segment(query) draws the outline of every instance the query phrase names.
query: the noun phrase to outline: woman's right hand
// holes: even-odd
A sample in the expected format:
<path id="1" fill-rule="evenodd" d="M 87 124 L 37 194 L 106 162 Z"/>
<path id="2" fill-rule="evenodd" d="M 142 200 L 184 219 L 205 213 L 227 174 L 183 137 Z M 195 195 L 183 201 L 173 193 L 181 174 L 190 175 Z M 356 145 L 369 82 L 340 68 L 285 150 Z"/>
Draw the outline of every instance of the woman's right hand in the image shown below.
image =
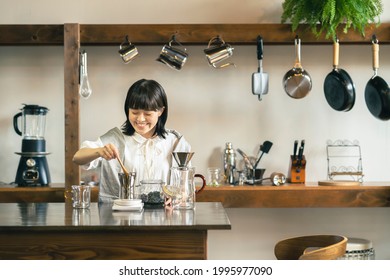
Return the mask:
<path id="1" fill-rule="evenodd" d="M 119 155 L 118 150 L 115 145 L 111 144 L 106 144 L 105 146 L 97 148 L 83 148 L 77 151 L 74 156 L 73 158 L 73 162 L 77 164 L 82 165 L 87 164 L 96 159 L 100 157 L 106 160 L 111 160 L 117 158 Z"/>
<path id="2" fill-rule="evenodd" d="M 108 144 L 107 144 L 101 148 L 100 147 L 99 153 L 100 157 L 104 158 L 106 160 L 110 160 L 115 159 L 119 157 L 119 153 L 118 150 L 115 145 L 114 145 L 110 143 Z"/>

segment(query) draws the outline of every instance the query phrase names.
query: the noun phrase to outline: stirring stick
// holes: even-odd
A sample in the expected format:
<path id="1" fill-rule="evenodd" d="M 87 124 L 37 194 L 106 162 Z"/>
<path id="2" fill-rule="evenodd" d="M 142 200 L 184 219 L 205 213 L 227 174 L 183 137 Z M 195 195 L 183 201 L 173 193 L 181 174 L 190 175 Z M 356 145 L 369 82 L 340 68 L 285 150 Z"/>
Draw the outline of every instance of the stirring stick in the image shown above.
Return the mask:
<path id="1" fill-rule="evenodd" d="M 117 159 L 123 171 L 126 175 L 128 178 L 129 174 L 129 173 L 125 167 L 123 163 L 119 157 L 117 157 Z"/>

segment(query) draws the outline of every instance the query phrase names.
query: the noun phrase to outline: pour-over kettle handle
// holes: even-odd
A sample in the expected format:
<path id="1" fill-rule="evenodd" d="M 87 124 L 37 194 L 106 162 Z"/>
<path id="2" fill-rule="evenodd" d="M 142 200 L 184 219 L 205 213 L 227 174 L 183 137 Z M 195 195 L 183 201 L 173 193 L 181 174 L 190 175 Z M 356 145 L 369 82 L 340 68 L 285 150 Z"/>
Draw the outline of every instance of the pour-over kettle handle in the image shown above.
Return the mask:
<path id="1" fill-rule="evenodd" d="M 20 112 L 16 114 L 13 118 L 13 124 L 15 132 L 19 135 L 22 136 L 22 132 L 20 130 L 18 126 L 18 118 L 22 116 L 22 112 Z"/>
<path id="2" fill-rule="evenodd" d="M 200 188 L 196 189 L 195 188 L 195 193 L 197 194 L 201 192 L 204 188 L 206 185 L 206 180 L 204 176 L 200 174 L 195 174 L 194 177 L 201 178 L 202 182 L 202 186 Z"/>

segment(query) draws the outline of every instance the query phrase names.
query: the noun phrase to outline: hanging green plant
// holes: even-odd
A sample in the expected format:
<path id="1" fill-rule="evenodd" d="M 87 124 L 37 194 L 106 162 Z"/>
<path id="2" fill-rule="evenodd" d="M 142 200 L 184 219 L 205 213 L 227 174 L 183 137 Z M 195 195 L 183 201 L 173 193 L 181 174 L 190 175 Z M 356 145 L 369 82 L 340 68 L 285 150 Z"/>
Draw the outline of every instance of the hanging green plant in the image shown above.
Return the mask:
<path id="1" fill-rule="evenodd" d="M 285 0 L 282 5 L 283 9 L 283 13 L 281 19 L 282 23 L 291 22 L 292 26 L 292 30 L 294 33 L 301 23 L 307 24 L 313 33 L 318 37 L 324 33 L 326 38 L 332 37 L 334 40 L 337 36 L 337 29 L 339 25 L 344 25 L 343 32 L 347 33 L 349 28 L 353 28 L 359 32 L 364 38 L 365 34 L 365 26 L 370 23 L 380 24 L 380 16 L 383 11 L 383 5 L 381 0 Z"/>

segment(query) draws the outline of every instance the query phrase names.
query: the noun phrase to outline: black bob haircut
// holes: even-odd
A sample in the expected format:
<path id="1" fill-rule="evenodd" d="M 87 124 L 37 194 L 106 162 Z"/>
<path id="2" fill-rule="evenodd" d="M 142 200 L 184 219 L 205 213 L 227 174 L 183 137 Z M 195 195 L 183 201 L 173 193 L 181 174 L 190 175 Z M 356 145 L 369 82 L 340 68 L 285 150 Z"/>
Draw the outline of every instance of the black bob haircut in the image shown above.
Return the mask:
<path id="1" fill-rule="evenodd" d="M 167 97 L 165 91 L 161 85 L 157 82 L 153 80 L 142 79 L 137 81 L 129 88 L 124 106 L 124 111 L 126 116 L 126 120 L 122 127 L 122 132 L 126 135 L 130 136 L 134 134 L 135 130 L 131 124 L 129 120 L 129 109 L 136 109 L 150 111 L 154 111 L 163 110 L 163 111 L 157 122 L 156 127 L 155 134 L 164 138 L 167 132 L 165 126 L 168 116 L 168 106 Z"/>

